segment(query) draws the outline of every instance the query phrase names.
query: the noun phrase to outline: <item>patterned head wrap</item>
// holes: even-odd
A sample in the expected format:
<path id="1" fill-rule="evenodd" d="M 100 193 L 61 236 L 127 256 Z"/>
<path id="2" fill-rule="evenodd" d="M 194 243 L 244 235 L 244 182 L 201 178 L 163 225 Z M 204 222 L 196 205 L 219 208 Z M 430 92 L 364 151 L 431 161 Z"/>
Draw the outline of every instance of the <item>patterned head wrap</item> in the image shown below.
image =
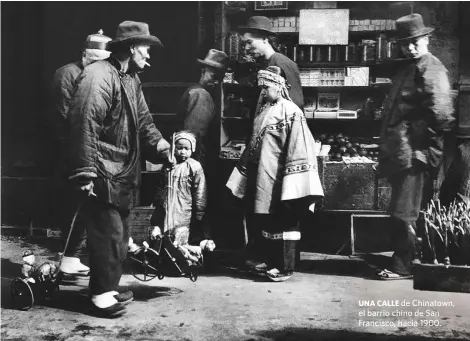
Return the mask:
<path id="1" fill-rule="evenodd" d="M 292 101 L 288 93 L 287 84 L 284 78 L 280 75 L 275 73 L 271 70 L 280 70 L 280 68 L 276 66 L 271 66 L 266 70 L 260 70 L 258 73 L 258 86 L 262 86 L 264 85 L 275 88 L 280 92 L 281 96 L 287 99 Z"/>
<path id="2" fill-rule="evenodd" d="M 191 144 L 191 150 L 194 154 L 196 146 L 196 138 L 194 134 L 190 132 L 186 131 L 181 131 L 175 134 L 175 144 L 178 140 L 183 139 L 185 139 L 189 141 Z"/>

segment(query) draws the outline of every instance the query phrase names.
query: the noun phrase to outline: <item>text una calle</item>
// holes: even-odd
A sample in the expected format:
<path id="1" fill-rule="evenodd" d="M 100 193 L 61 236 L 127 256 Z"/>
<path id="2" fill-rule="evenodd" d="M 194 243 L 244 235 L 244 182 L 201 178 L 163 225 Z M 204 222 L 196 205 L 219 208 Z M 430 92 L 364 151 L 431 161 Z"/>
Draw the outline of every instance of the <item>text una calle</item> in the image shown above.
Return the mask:
<path id="1" fill-rule="evenodd" d="M 359 300 L 358 302 L 359 306 L 363 307 L 372 307 L 376 306 L 381 307 L 400 307 L 399 300 L 376 300 L 378 301 L 372 300 Z"/>

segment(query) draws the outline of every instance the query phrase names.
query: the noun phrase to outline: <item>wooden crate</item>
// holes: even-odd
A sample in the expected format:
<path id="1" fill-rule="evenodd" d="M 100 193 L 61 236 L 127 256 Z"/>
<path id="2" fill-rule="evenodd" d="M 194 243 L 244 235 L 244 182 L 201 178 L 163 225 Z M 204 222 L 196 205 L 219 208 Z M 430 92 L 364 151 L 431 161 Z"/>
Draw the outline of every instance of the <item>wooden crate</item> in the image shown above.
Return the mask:
<path id="1" fill-rule="evenodd" d="M 413 288 L 419 290 L 437 291 L 470 293 L 470 266 L 461 266 L 451 265 L 447 267 L 445 265 L 423 264 L 415 264 L 413 267 Z"/>
<path id="2" fill-rule="evenodd" d="M 376 163 L 355 163 L 347 164 L 343 162 L 332 162 L 323 160 L 323 158 L 318 158 L 319 172 L 325 195 L 323 201 L 319 206 L 324 209 L 333 210 L 356 210 L 379 211 L 387 211 L 390 200 L 391 192 L 390 184 L 384 179 L 378 179 L 375 168 L 377 167 Z"/>
<path id="3" fill-rule="evenodd" d="M 140 244 L 144 241 L 148 239 L 148 230 L 150 226 L 150 219 L 154 210 L 154 207 L 144 206 L 139 207 L 135 207 L 132 209 L 128 219 L 128 222 L 130 231 L 130 235 L 134 240 L 138 244 Z"/>

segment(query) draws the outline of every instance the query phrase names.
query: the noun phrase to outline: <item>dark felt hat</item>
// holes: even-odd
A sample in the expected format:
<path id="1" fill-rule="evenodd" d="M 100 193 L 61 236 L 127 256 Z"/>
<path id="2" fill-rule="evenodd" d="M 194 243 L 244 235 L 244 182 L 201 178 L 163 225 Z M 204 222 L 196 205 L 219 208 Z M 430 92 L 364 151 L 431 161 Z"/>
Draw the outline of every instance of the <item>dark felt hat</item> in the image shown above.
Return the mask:
<path id="1" fill-rule="evenodd" d="M 159 39 L 156 36 L 150 35 L 149 28 L 149 24 L 142 22 L 129 21 L 125 21 L 120 23 L 118 27 L 115 39 L 109 42 L 107 46 L 113 46 L 119 44 L 138 44 L 155 45 L 163 48 L 163 45 Z"/>
<path id="2" fill-rule="evenodd" d="M 423 22 L 423 17 L 419 14 L 409 14 L 411 15 L 404 16 L 396 20 L 397 37 L 399 41 L 406 40 L 416 38 L 427 35 L 434 31 L 434 29 L 430 27 L 426 27 Z"/>
<path id="3" fill-rule="evenodd" d="M 228 57 L 226 53 L 225 52 L 214 49 L 210 49 L 204 60 L 198 59 L 198 62 L 203 65 L 211 67 L 219 71 L 225 71 L 225 70 L 227 66 Z"/>
<path id="4" fill-rule="evenodd" d="M 254 16 L 249 18 L 246 24 L 246 25 L 239 27 L 238 30 L 240 33 L 249 32 L 257 32 L 266 33 L 269 35 L 276 35 L 276 31 L 275 33 L 272 28 L 271 22 L 268 17 L 262 16 Z"/>

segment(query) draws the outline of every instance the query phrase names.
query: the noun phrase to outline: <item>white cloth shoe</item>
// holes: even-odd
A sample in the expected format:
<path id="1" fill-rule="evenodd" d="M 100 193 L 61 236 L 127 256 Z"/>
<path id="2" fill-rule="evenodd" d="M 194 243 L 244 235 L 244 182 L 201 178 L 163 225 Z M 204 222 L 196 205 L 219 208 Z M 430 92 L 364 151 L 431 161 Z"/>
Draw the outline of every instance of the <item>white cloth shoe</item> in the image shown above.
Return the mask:
<path id="1" fill-rule="evenodd" d="M 111 291 L 98 295 L 92 295 L 91 300 L 95 306 L 101 309 L 109 308 L 110 307 L 118 303 L 117 299 L 114 296 L 118 293 L 115 291 Z"/>
<path id="2" fill-rule="evenodd" d="M 60 271 L 64 273 L 71 274 L 79 274 L 83 275 L 89 272 L 91 270 L 86 265 L 82 264 L 79 258 L 73 257 L 68 257 L 64 256 L 60 267 Z"/>

